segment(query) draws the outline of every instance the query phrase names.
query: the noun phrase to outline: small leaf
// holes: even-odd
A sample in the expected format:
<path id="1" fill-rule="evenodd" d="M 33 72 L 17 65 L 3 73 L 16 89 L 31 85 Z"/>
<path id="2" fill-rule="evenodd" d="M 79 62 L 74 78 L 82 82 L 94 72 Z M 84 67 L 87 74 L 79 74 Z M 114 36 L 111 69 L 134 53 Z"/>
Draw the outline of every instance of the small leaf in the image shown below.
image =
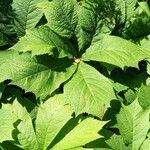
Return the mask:
<path id="1" fill-rule="evenodd" d="M 105 142 L 113 149 L 111 150 L 127 150 L 127 147 L 126 147 L 122 137 L 114 134 L 110 139 Z"/>
<path id="2" fill-rule="evenodd" d="M 150 16 L 150 9 L 148 3 L 149 2 L 144 1 L 142 2 L 138 2 L 139 6 Z"/>

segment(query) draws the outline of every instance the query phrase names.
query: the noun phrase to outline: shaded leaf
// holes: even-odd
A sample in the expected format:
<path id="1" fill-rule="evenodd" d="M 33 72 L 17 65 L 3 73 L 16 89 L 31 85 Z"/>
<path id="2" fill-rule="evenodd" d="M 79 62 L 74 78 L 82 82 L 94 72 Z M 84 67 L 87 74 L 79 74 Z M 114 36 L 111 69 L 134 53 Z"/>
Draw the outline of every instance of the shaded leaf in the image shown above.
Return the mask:
<path id="1" fill-rule="evenodd" d="M 13 3 L 12 8 L 13 6 L 15 16 L 14 17 L 15 29 L 19 36 L 23 36 L 25 33 L 27 29 L 33 29 L 36 25 L 40 19 L 42 17 L 43 13 L 38 7 L 37 9 L 37 5 L 40 1 L 41 3 L 41 0 L 25 0 L 27 1 L 21 0 L 13 0 Z"/>
<path id="2" fill-rule="evenodd" d="M 0 70 L 1 68 L 0 77 L 0 82 L 4 81 L 5 80 L 10 79 L 13 81 L 10 83 L 18 86 L 26 90 L 26 92 L 31 92 L 35 93 L 37 97 L 45 97 L 49 95 L 60 86 L 60 84 L 64 82 L 70 78 L 75 71 L 77 66 L 73 64 L 72 60 L 70 60 L 66 58 L 59 59 L 51 57 L 52 56 L 43 55 L 36 58 L 32 58 L 30 54 L 26 53 L 26 54 L 19 55 L 12 50 L 10 51 L 4 52 L 0 52 L 0 63 L 1 61 Z"/>

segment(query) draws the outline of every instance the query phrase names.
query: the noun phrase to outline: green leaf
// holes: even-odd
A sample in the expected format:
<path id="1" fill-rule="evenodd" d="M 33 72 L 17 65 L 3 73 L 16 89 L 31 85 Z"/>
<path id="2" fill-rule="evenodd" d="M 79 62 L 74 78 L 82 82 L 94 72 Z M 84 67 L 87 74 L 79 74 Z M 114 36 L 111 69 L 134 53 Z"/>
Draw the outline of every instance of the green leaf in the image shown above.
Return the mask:
<path id="1" fill-rule="evenodd" d="M 12 6 L 15 11 L 14 14 L 15 12 L 14 20 L 16 32 L 17 32 L 19 36 L 23 36 L 25 33 L 27 29 L 33 29 L 39 21 L 43 14 L 43 13 L 38 7 L 37 9 L 37 4 L 43 0 L 25 0 L 27 1 L 21 0 L 13 0 L 13 4 Z"/>
<path id="2" fill-rule="evenodd" d="M 38 150 L 38 144 L 34 130 L 33 126 L 32 125 L 32 120 L 29 113 L 28 113 L 26 109 L 21 106 L 22 105 L 17 102 L 19 101 L 14 101 L 13 104 L 13 111 L 15 115 L 20 121 L 21 119 L 21 121 L 17 127 L 15 128 L 20 132 L 17 134 L 17 138 L 23 149 L 28 150 L 35 149 L 33 150 Z"/>
<path id="3" fill-rule="evenodd" d="M 27 31 L 26 35 L 24 37 L 20 38 L 20 41 L 13 47 L 10 49 L 14 49 L 20 52 L 24 52 L 31 51 L 33 56 L 36 55 L 40 55 L 48 53 L 49 54 L 59 54 L 63 49 L 63 52 L 67 54 L 69 51 L 73 51 L 71 52 L 75 53 L 75 51 L 73 47 L 71 45 L 67 39 L 61 37 L 51 30 L 50 31 L 49 27 L 43 26 L 44 27 L 34 29 L 32 30 Z"/>
<path id="4" fill-rule="evenodd" d="M 83 60 L 91 60 L 103 62 L 111 64 L 122 68 L 128 66 L 130 66 L 137 67 L 140 60 L 142 60 L 148 56 L 136 45 L 130 42 L 119 37 L 113 36 L 106 36 L 100 41 L 96 43 L 98 44 L 93 45 L 89 48 L 88 48 L 86 52 L 83 56 Z"/>
<path id="5" fill-rule="evenodd" d="M 150 9 L 148 3 L 149 2 L 144 1 L 146 2 L 142 1 L 144 2 L 140 2 L 138 3 L 141 8 L 150 16 Z"/>
<path id="6" fill-rule="evenodd" d="M 100 6 L 102 5 L 98 5 L 98 2 L 82 1 L 84 2 L 79 3 L 78 4 L 76 0 L 55 0 L 57 1 L 52 1 L 38 4 L 38 7 L 42 8 L 45 14 L 48 21 L 48 23 L 47 25 L 53 30 L 60 35 L 67 37 L 73 37 L 76 39 L 77 37 L 78 45 L 79 49 L 84 49 L 88 47 L 89 46 L 96 31 L 98 15 L 96 11 L 96 10 L 100 9 Z"/>
<path id="7" fill-rule="evenodd" d="M 144 109 L 149 108 L 150 104 L 150 91 L 149 93 L 150 89 L 150 84 L 146 85 L 147 86 L 143 85 L 142 85 L 138 91 L 138 96 L 139 98 L 138 99 L 139 103 Z"/>
<path id="8" fill-rule="evenodd" d="M 12 50 L 10 51 L 0 52 L 0 71 L 1 69 L 0 76 L 0 82 L 4 81 L 5 80 L 10 79 L 13 81 L 10 83 L 18 86 L 24 89 L 28 92 L 32 92 L 36 94 L 37 97 L 43 97 L 43 98 L 49 95 L 60 86 L 60 84 L 64 82 L 70 78 L 75 71 L 77 67 L 77 66 L 73 64 L 72 60 L 70 60 L 66 58 L 59 58 L 61 59 L 54 58 L 50 56 L 44 55 L 34 58 L 32 58 L 30 54 L 26 53 L 26 54 L 19 55 Z"/>
<path id="9" fill-rule="evenodd" d="M 146 50 L 147 50 L 149 54 L 150 49 L 149 51 L 150 43 L 150 35 L 148 35 L 148 36 L 144 38 L 141 40 L 140 39 L 140 43 L 141 49 Z"/>
<path id="10" fill-rule="evenodd" d="M 15 145 L 9 141 L 5 141 L 1 144 L 0 142 L 0 146 L 1 150 L 23 150 L 23 149 Z M 1 148 L 1 146 L 2 146 L 2 147 Z"/>
<path id="11" fill-rule="evenodd" d="M 142 110 L 141 106 L 139 104 L 137 98 L 133 103 L 128 106 L 124 106 L 121 110 L 119 114 L 117 116 L 118 127 L 121 134 L 125 143 L 129 145 L 130 145 L 131 149 L 134 150 L 138 150 L 141 145 L 146 137 L 147 133 L 149 129 L 149 112 L 147 111 Z"/>
<path id="12" fill-rule="evenodd" d="M 0 142 L 2 142 L 8 140 L 13 140 L 12 133 L 13 130 L 15 129 L 13 124 L 17 119 L 14 115 L 11 108 L 11 104 L 3 104 L 1 109 L 0 110 Z"/>
<path id="13" fill-rule="evenodd" d="M 142 14 L 137 14 L 134 18 L 136 19 L 132 19 L 131 18 L 130 23 L 124 31 L 124 34 L 125 38 L 130 39 L 131 39 L 137 42 L 137 40 L 139 40 L 138 42 L 143 46 L 141 47 L 145 48 L 147 47 L 146 51 L 147 50 L 149 50 L 147 46 L 148 46 L 148 43 L 146 45 L 147 40 L 148 41 L 148 37 L 147 37 L 150 33 L 150 17 L 147 17 L 149 16 L 145 13 L 140 13 Z M 144 37 L 144 41 L 143 39 Z"/>
<path id="14" fill-rule="evenodd" d="M 101 137 L 97 132 L 103 127 L 106 122 L 96 120 L 92 118 L 88 118 L 84 120 L 66 135 L 60 142 L 55 145 L 52 149 L 56 150 L 60 150 L 63 146 L 63 149 L 69 149 L 81 146 L 92 141 L 97 139 Z"/>
<path id="15" fill-rule="evenodd" d="M 79 49 L 83 49 L 88 47 L 86 46 L 89 46 L 93 38 L 94 33 L 95 34 L 97 27 L 97 21 L 98 16 L 96 12 L 96 8 L 99 7 L 95 4 L 94 6 L 93 2 L 87 1 L 89 2 L 83 2 L 83 3 L 78 5 L 77 11 L 78 19 L 78 23 L 76 29 L 76 36 L 78 41 Z M 100 10 L 100 5 L 99 8 Z"/>
<path id="16" fill-rule="evenodd" d="M 1 0 L 0 3 L 0 48 L 5 49 L 5 46 L 9 46 L 7 45 L 11 46 L 15 41 L 16 43 L 16 39 L 17 39 L 15 31 L 13 25 L 13 12 L 11 7 L 10 6 L 12 2 L 11 0 Z"/>
<path id="17" fill-rule="evenodd" d="M 149 150 L 150 146 L 150 138 L 147 138 L 143 143 L 140 148 L 140 150 Z"/>
<path id="18" fill-rule="evenodd" d="M 121 68 L 117 68 L 112 71 L 111 74 L 111 78 L 113 82 L 114 87 L 118 92 L 126 90 L 129 88 L 131 89 L 135 89 L 140 88 L 143 83 L 144 85 L 147 79 L 147 76 L 145 72 L 139 72 L 139 70 L 135 68 L 129 67 L 127 69 L 123 70 Z"/>
<path id="19" fill-rule="evenodd" d="M 78 71 L 77 71 L 69 82 L 65 84 L 64 91 L 65 96 L 66 98 L 66 102 L 70 104 L 73 108 L 74 111 L 78 114 L 86 112 L 97 116 L 102 117 L 109 106 L 111 100 L 116 98 L 115 97 L 111 82 L 105 77 L 92 67 L 82 62 L 80 62 L 78 69 Z"/>
<path id="20" fill-rule="evenodd" d="M 120 135 L 116 135 L 114 134 L 110 139 L 105 142 L 113 149 L 111 150 L 127 150 L 127 147 L 126 147 L 122 137 Z"/>
<path id="21" fill-rule="evenodd" d="M 132 17 L 135 15 L 135 12 L 137 0 L 116 0 L 117 7 L 115 8 L 117 8 L 119 13 L 120 13 L 120 16 L 117 17 L 120 17 L 122 20 L 122 22 L 129 21 L 131 18 Z"/>
<path id="22" fill-rule="evenodd" d="M 127 16 L 127 19 L 129 19 L 134 16 L 136 7 L 137 0 L 125 0 L 125 2 L 126 12 L 125 12 Z"/>
<path id="23" fill-rule="evenodd" d="M 73 35 L 77 24 L 77 15 L 75 9 L 76 11 L 77 4 L 76 0 L 54 0 L 56 1 L 51 1 L 48 3 L 46 3 L 46 7 L 42 7 L 44 6 L 41 4 L 39 4 L 39 7 L 44 8 L 43 10 L 48 21 L 48 23 L 47 25 L 53 30 L 60 35 L 67 37 L 69 37 Z"/>
<path id="24" fill-rule="evenodd" d="M 128 89 L 125 93 L 125 95 L 124 93 L 125 98 L 129 104 L 133 102 L 137 97 L 137 93 L 134 91 L 130 89 Z"/>
<path id="25" fill-rule="evenodd" d="M 27 150 L 33 149 L 36 150 L 40 149 L 45 150 L 51 148 L 50 145 L 57 136 L 61 131 L 62 137 L 53 145 L 52 149 L 62 149 L 76 148 L 81 147 L 85 144 L 97 139 L 101 137 L 102 136 L 98 134 L 98 131 L 102 129 L 102 128 L 106 122 L 97 120 L 92 118 L 81 118 L 81 120 L 72 117 L 72 112 L 73 114 L 71 107 L 67 104 L 65 102 L 63 98 L 63 95 L 58 95 L 49 99 L 44 103 L 40 104 L 37 115 L 35 123 L 35 125 L 33 124 L 29 113 L 16 101 L 13 104 L 13 109 L 12 109 L 15 115 L 20 121 L 20 123 L 16 124 L 17 126 L 16 128 L 18 132 L 15 134 L 17 138 L 14 138 L 15 142 L 24 149 Z M 66 130 L 62 132 L 63 129 L 65 129 L 64 126 L 72 119 L 72 127 L 70 127 Z M 35 128 L 35 132 L 33 128 L 33 126 Z"/>
<path id="26" fill-rule="evenodd" d="M 3 46 L 8 44 L 8 40 L 1 32 L 0 34 L 0 46 Z"/>
<path id="27" fill-rule="evenodd" d="M 61 96 L 57 96 L 48 100 L 43 104 L 41 104 L 38 110 L 38 112 L 36 122 L 36 133 L 38 140 L 38 144 L 39 142 L 40 149 L 46 150 L 49 144 L 50 144 L 61 129 L 72 117 L 71 118 L 72 112 L 72 111 L 69 105 L 65 105 L 62 94 Z"/>

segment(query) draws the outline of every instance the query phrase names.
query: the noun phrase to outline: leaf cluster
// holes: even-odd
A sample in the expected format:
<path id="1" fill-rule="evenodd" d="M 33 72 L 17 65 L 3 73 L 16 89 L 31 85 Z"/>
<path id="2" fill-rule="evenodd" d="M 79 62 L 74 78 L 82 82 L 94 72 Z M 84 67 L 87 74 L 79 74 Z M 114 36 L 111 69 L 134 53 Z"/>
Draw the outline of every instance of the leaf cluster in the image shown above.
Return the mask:
<path id="1" fill-rule="evenodd" d="M 150 146 L 150 68 L 149 60 L 150 62 L 150 10 L 149 1 L 125 0 L 19 0 L 1 0 L 0 3 L 0 149 L 5 150 L 87 150 L 149 150 Z"/>

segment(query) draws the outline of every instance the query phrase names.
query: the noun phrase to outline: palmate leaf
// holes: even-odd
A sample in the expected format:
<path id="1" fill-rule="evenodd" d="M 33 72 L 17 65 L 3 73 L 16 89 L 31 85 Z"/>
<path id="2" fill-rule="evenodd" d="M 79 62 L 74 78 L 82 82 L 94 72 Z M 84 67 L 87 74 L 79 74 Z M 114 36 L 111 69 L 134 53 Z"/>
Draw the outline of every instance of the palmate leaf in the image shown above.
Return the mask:
<path id="1" fill-rule="evenodd" d="M 53 54 L 60 55 L 65 56 L 65 52 L 67 56 L 68 53 L 74 53 L 72 54 L 74 57 L 75 53 L 75 49 L 73 47 L 66 38 L 63 38 L 58 35 L 49 28 L 49 27 L 44 26 L 42 27 L 31 30 L 29 30 L 27 31 L 25 36 L 19 39 L 21 40 L 14 46 L 10 49 L 14 49 L 20 52 L 24 52 L 31 51 L 33 56 L 36 55 L 40 55 L 48 53 L 49 54 Z M 64 55 L 63 54 L 64 52 Z"/>
<path id="2" fill-rule="evenodd" d="M 111 82 L 104 76 L 97 71 L 97 70 L 90 66 L 82 62 L 79 65 L 78 70 L 74 75 L 71 80 L 67 83 L 65 85 L 64 89 L 64 93 L 66 97 L 66 102 L 70 104 L 73 108 L 74 111 L 78 114 L 86 112 L 97 116 L 102 117 L 109 106 L 111 100 L 115 99 L 115 94 L 114 94 Z"/>
<path id="3" fill-rule="evenodd" d="M 33 29 L 39 21 L 43 14 L 43 13 L 38 7 L 37 9 L 37 4 L 43 0 L 25 0 L 27 1 L 21 0 L 13 0 L 13 4 L 12 5 L 14 12 L 15 15 L 14 16 L 15 29 L 19 36 L 23 36 L 25 33 L 27 28 L 28 29 Z"/>
<path id="4" fill-rule="evenodd" d="M 140 47 L 130 42 L 119 37 L 113 36 L 105 36 L 103 39 L 95 44 L 88 48 L 86 52 L 83 56 L 83 60 L 91 60 L 103 62 L 117 66 L 123 68 L 128 66 L 137 67 L 140 60 L 142 60 L 147 57 L 147 55 L 144 51 L 140 49 Z"/>
<path id="5" fill-rule="evenodd" d="M 71 118 L 72 111 L 71 107 L 69 105 L 65 105 L 63 98 L 63 95 L 59 95 L 47 101 L 39 107 L 39 108 L 36 121 L 36 133 L 40 147 L 40 149 L 46 149 L 48 145 L 52 142 L 55 137 L 62 128 L 72 117 Z M 64 136 L 62 137 L 65 137 L 50 149 L 52 149 L 56 150 L 65 149 L 69 149 L 81 146 L 91 141 L 92 140 L 98 139 L 100 136 L 97 132 L 102 128 L 105 123 L 106 122 L 99 121 L 92 118 L 87 118 L 81 122 L 76 126 L 68 133 Z M 86 135 L 90 134 L 90 136 Z M 74 126 L 73 123 L 72 126 Z"/>
<path id="6" fill-rule="evenodd" d="M 31 54 L 28 53 L 20 55 L 12 50 L 8 50 L 10 51 L 0 52 L 0 63 L 1 61 L 0 70 L 1 70 L 0 75 L 0 82 L 4 81 L 5 80 L 10 79 L 12 80 L 11 84 L 14 84 L 24 89 L 29 92 L 29 91 L 35 93 L 38 98 L 39 96 L 43 98 L 49 95 L 60 86 L 60 84 L 64 82 L 70 78 L 75 71 L 77 67 L 77 66 L 73 64 L 72 60 L 70 60 L 66 58 L 56 59 L 58 58 L 53 58 L 52 56 L 44 55 L 34 58 L 31 57 Z"/>
<path id="7" fill-rule="evenodd" d="M 119 114 L 117 116 L 118 127 L 121 134 L 126 145 L 127 143 L 131 148 L 133 150 L 138 150 L 141 145 L 146 137 L 147 133 L 149 129 L 149 112 L 147 111 L 142 110 L 141 106 L 139 104 L 137 98 L 133 103 L 128 106 L 124 106 L 121 110 Z"/>

